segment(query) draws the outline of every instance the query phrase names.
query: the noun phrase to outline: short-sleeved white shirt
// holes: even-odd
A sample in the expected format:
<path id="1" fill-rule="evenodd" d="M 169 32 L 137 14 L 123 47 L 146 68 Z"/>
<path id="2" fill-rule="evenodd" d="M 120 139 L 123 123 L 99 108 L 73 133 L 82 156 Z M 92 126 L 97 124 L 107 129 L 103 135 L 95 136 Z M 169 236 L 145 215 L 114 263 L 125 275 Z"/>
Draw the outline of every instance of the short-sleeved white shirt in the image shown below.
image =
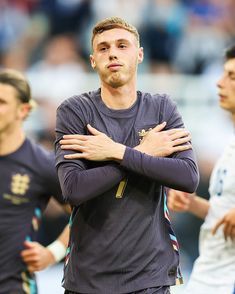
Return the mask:
<path id="1" fill-rule="evenodd" d="M 222 225 L 214 236 L 210 232 L 219 219 L 223 217 L 230 209 L 235 208 L 235 135 L 232 139 L 214 168 L 211 177 L 209 190 L 210 194 L 210 206 L 209 211 L 201 228 L 200 233 L 199 251 L 200 255 L 194 264 L 193 270 L 188 284 L 186 288 L 186 293 L 195 294 L 210 294 L 214 293 L 233 294 L 235 289 L 235 242 L 229 239 L 225 242 Z M 223 289 L 221 293 L 219 289 Z"/>

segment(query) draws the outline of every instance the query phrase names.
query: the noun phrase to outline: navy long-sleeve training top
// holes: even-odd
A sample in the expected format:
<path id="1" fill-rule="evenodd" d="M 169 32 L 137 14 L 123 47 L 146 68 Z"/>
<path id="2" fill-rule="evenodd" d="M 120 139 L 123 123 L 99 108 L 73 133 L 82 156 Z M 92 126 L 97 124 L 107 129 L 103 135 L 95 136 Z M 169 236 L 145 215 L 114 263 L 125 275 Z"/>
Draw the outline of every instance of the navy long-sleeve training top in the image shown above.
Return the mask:
<path id="1" fill-rule="evenodd" d="M 143 130 L 147 131 L 163 121 L 167 122 L 166 129 L 184 127 L 181 117 L 177 110 L 176 104 L 166 95 L 151 95 L 147 93 L 137 92 L 137 100 L 131 108 L 119 110 L 110 109 L 102 101 L 99 90 L 72 97 L 62 103 L 57 112 L 56 135 L 56 164 L 63 194 L 67 201 L 74 207 L 71 220 L 71 234 L 67 259 L 65 265 L 63 286 L 67 289 L 75 292 L 99 294 L 121 294 L 156 286 L 173 285 L 180 276 L 179 266 L 178 245 L 170 224 L 166 201 L 165 187 L 170 187 L 189 192 L 195 191 L 199 178 L 193 150 L 189 150 L 176 153 L 169 157 L 153 157 L 142 153 L 132 148 L 139 144 Z M 127 146 L 123 159 L 120 164 L 111 161 L 107 162 L 97 162 L 85 160 L 65 160 L 64 155 L 73 152 L 60 149 L 59 141 L 64 134 L 88 134 L 87 123 L 109 136 L 114 140 Z"/>

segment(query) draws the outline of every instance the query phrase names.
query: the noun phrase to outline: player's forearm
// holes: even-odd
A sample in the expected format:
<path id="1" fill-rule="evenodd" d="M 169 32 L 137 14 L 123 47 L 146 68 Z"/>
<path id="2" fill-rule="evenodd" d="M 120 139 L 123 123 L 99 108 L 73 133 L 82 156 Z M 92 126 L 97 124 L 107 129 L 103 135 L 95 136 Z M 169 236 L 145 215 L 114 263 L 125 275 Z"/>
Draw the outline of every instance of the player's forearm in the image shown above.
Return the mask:
<path id="1" fill-rule="evenodd" d="M 63 243 L 63 244 L 66 248 L 68 245 L 70 230 L 69 225 L 66 225 L 66 226 L 62 232 L 57 239 L 59 241 L 62 243 Z"/>
<path id="2" fill-rule="evenodd" d="M 52 263 L 58 262 L 64 258 L 65 257 L 68 244 L 70 231 L 69 226 L 70 225 L 67 225 L 59 236 L 54 242 L 47 246 L 48 251 L 49 250 L 53 257 L 53 261 Z"/>
<path id="3" fill-rule="evenodd" d="M 78 166 L 74 164 L 61 164 L 58 168 L 58 174 L 63 194 L 65 201 L 72 205 L 79 205 L 93 198 L 98 196 L 112 188 L 120 182 L 124 178 L 125 174 L 121 167 L 114 163 L 115 164 L 109 164 L 100 167 L 83 170 L 79 170 Z"/>
<path id="4" fill-rule="evenodd" d="M 189 212 L 198 217 L 202 219 L 206 219 L 205 218 L 208 213 L 209 207 L 209 201 L 203 198 L 196 195 L 192 195 L 191 198 L 189 206 L 188 211 Z"/>
<path id="5" fill-rule="evenodd" d="M 126 146 L 122 144 L 118 143 L 115 143 L 114 141 L 113 147 L 110 151 L 109 149 L 109 154 L 107 155 L 107 159 L 109 160 L 113 160 L 119 162 L 123 159 L 125 152 Z"/>
<path id="6" fill-rule="evenodd" d="M 197 166 L 194 160 L 192 150 L 185 151 L 179 153 L 177 158 L 173 158 L 153 157 L 142 153 L 136 150 L 127 147 L 121 165 L 127 169 L 138 173 L 159 182 L 164 185 L 175 189 L 180 190 L 191 193 L 195 191 L 197 187 L 199 179 L 199 175 Z"/>
<path id="7" fill-rule="evenodd" d="M 46 247 L 43 246 L 37 242 L 32 242 L 26 241 L 24 242 L 25 248 L 21 253 L 22 259 L 26 264 L 29 271 L 33 272 L 42 270 L 58 262 L 64 258 L 66 254 L 67 246 L 69 238 L 69 225 L 67 225 L 63 231 L 57 239 Z"/>

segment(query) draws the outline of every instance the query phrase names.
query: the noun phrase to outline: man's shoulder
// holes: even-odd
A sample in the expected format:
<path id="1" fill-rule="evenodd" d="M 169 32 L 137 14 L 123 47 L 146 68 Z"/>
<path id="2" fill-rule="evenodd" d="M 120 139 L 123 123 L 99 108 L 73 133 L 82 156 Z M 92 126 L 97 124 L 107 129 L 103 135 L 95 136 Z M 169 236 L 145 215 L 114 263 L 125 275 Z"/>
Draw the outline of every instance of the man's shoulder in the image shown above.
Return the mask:
<path id="1" fill-rule="evenodd" d="M 162 93 L 163 94 L 157 93 L 151 94 L 151 93 L 139 91 L 139 92 L 141 95 L 142 99 L 144 103 L 148 103 L 156 105 L 164 104 L 168 104 L 172 100 L 168 94 Z"/>
<path id="2" fill-rule="evenodd" d="M 53 163 L 54 165 L 55 157 L 54 152 L 51 150 L 46 149 L 43 145 L 39 144 L 31 139 L 28 139 L 27 137 L 25 147 L 23 151 L 27 153 L 28 160 L 33 163 L 37 162 L 37 164 L 38 166 L 47 165 L 47 166 Z"/>
<path id="3" fill-rule="evenodd" d="M 94 99 L 99 92 L 99 90 L 96 90 L 92 91 L 86 92 L 76 95 L 74 95 L 66 99 L 60 104 L 59 108 L 68 107 L 74 107 L 78 106 L 79 108 L 79 105 L 90 104 Z"/>
<path id="4" fill-rule="evenodd" d="M 161 94 L 157 93 L 153 94 L 142 92 L 140 105 L 142 110 L 145 110 L 145 114 L 147 112 L 149 116 L 153 116 L 159 115 L 159 121 L 168 121 L 172 115 L 172 114 L 177 112 L 176 102 L 172 99 L 170 97 L 168 94 Z"/>
<path id="5" fill-rule="evenodd" d="M 139 91 L 137 92 L 141 95 L 142 99 L 147 100 L 155 100 L 157 101 L 166 100 L 170 99 L 168 94 L 164 93 L 152 93 L 143 91 Z"/>
<path id="6" fill-rule="evenodd" d="M 48 174 L 51 170 L 55 169 L 55 156 L 53 151 L 48 150 L 40 144 L 37 143 L 39 142 L 34 141 L 31 139 L 26 138 L 25 141 L 21 147 L 15 153 L 11 155 L 9 160 L 12 162 L 30 173 L 34 174 L 41 178 Z"/>

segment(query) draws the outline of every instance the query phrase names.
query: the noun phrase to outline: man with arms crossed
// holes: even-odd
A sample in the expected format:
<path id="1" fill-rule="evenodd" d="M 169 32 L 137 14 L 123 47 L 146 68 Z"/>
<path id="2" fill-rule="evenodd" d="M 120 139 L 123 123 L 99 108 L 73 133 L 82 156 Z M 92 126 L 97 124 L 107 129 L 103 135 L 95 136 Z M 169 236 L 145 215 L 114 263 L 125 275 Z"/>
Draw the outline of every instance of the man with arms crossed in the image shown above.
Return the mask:
<path id="1" fill-rule="evenodd" d="M 170 190 L 168 200 L 169 208 L 175 211 L 183 212 L 187 211 L 205 220 L 200 231 L 199 256 L 194 264 L 192 273 L 186 289 L 184 293 L 193 294 L 210 294 L 214 293 L 223 294 L 235 294 L 235 139 L 234 134 L 231 141 L 218 161 L 214 168 L 211 176 L 209 189 L 210 195 L 210 200 L 208 201 L 194 194 L 190 195 L 186 193 L 174 190 Z M 226 50 L 226 60 L 224 66 L 224 72 L 221 78 L 217 83 L 220 100 L 220 106 L 231 113 L 232 121 L 235 126 L 235 45 Z"/>
<path id="2" fill-rule="evenodd" d="M 92 67 L 96 70 L 100 78 L 101 89 L 73 97 L 62 103 L 58 109 L 56 129 L 57 136 L 56 145 L 56 162 L 63 195 L 73 207 L 69 250 L 65 265 L 63 285 L 67 294 L 76 293 L 110 294 L 137 293 L 148 293 L 165 294 L 170 293 L 169 287 L 181 279 L 179 267 L 178 245 L 170 224 L 166 203 L 165 185 L 191 192 L 196 189 L 198 182 L 198 171 L 191 145 L 188 143 L 190 137 L 174 104 L 167 95 L 153 95 L 137 91 L 136 86 L 137 65 L 143 61 L 143 49 L 139 45 L 139 34 L 135 28 L 120 18 L 114 17 L 99 22 L 93 29 L 92 43 L 93 53 L 90 57 Z M 80 152 L 68 151 L 74 148 Z"/>
<path id="3" fill-rule="evenodd" d="M 57 240 L 46 248 L 34 241 L 39 227 L 42 212 L 45 208 L 51 195 L 55 196 L 62 203 L 61 190 L 59 184 L 58 178 L 56 174 L 54 154 L 47 151 L 26 138 L 22 125 L 24 120 L 28 115 L 32 107 L 32 102 L 29 85 L 25 78 L 21 73 L 11 70 L 2 70 L 0 73 L 0 177 L 1 181 L 0 188 L 0 275 L 0 294 L 37 294 L 37 287 L 34 272 L 42 269 L 62 259 L 65 254 L 67 241 L 69 237 L 69 230 L 67 226 Z"/>

